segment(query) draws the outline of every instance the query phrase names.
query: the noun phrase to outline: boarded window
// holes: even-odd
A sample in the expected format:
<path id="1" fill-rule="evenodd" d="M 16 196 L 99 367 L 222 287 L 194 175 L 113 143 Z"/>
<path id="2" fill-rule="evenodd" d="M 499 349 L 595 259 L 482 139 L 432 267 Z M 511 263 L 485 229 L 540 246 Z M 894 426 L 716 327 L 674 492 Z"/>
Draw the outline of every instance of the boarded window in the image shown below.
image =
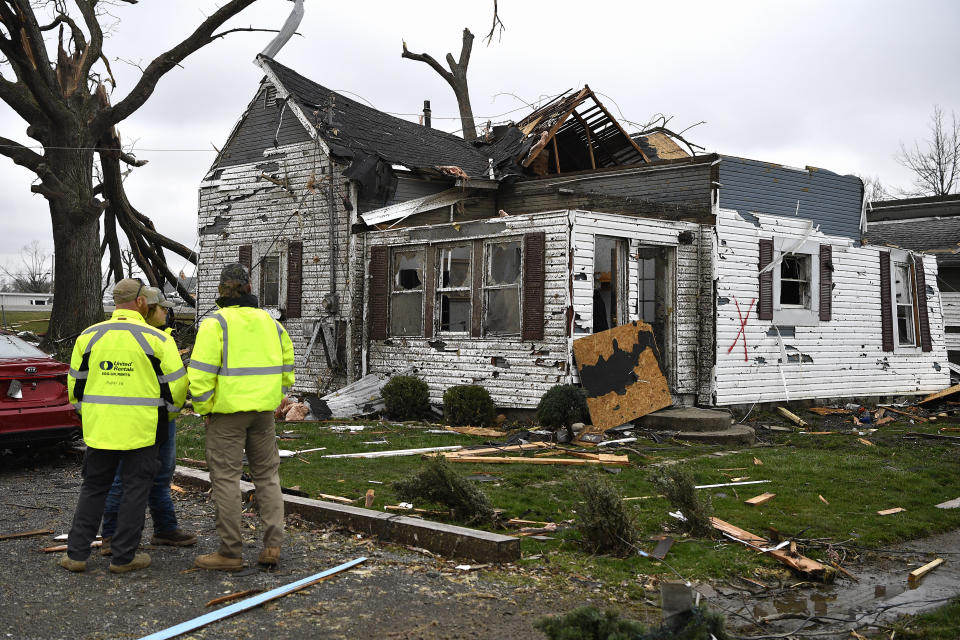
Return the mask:
<path id="1" fill-rule="evenodd" d="M 472 249 L 471 245 L 463 245 L 438 249 L 437 294 L 438 323 L 440 332 L 450 332 L 465 333 L 471 331 L 472 315 L 472 267 L 471 263 Z"/>
<path id="2" fill-rule="evenodd" d="M 280 257 L 276 255 L 270 255 L 262 258 L 260 262 L 260 301 L 262 306 L 267 307 L 275 307 L 279 305 L 280 279 Z"/>
<path id="3" fill-rule="evenodd" d="M 491 243 L 486 246 L 486 266 L 483 285 L 484 293 L 484 318 L 483 325 L 488 335 L 501 335 L 518 334 L 520 330 L 520 294 L 522 250 L 520 240 L 501 243 Z"/>
<path id="4" fill-rule="evenodd" d="M 780 268 L 780 307 L 795 307 L 810 308 L 811 300 L 810 292 L 811 274 L 811 257 L 807 255 L 787 255 L 782 258 Z"/>
<path id="5" fill-rule="evenodd" d="M 423 304 L 423 252 L 419 250 L 406 250 L 404 251 L 394 251 L 392 257 L 391 295 L 390 302 L 390 335 L 405 336 L 421 335 L 422 330 Z"/>

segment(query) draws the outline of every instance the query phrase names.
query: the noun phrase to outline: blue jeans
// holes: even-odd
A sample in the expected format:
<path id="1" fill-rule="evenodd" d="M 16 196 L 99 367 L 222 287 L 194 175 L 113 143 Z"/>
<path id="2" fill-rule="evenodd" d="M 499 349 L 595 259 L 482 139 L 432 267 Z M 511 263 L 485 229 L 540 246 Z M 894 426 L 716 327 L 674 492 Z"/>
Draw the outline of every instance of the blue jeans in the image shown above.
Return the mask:
<path id="1" fill-rule="evenodd" d="M 159 447 L 157 452 L 158 462 L 157 471 L 148 495 L 148 504 L 153 522 L 155 533 L 169 533 L 177 529 L 178 525 L 170 492 L 170 486 L 175 466 L 176 458 L 175 421 L 171 420 L 169 424 L 169 434 L 166 442 Z M 114 536 L 117 526 L 118 514 L 124 490 L 121 482 L 122 462 L 118 468 L 106 500 L 103 516 L 101 536 L 106 537 Z"/>

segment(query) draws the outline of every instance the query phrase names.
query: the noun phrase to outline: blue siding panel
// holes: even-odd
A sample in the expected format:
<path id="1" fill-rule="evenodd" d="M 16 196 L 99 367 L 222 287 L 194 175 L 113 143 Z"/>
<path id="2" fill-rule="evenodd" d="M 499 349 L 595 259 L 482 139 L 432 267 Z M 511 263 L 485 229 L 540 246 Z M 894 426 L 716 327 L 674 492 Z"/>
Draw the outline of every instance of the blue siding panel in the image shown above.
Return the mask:
<path id="1" fill-rule="evenodd" d="M 820 168 L 794 169 L 775 164 L 722 155 L 719 166 L 720 190 L 720 207 L 737 210 L 745 219 L 755 220 L 751 213 L 797 217 L 813 220 L 824 234 L 853 238 L 859 245 L 862 196 L 862 183 L 856 176 L 843 176 Z"/>

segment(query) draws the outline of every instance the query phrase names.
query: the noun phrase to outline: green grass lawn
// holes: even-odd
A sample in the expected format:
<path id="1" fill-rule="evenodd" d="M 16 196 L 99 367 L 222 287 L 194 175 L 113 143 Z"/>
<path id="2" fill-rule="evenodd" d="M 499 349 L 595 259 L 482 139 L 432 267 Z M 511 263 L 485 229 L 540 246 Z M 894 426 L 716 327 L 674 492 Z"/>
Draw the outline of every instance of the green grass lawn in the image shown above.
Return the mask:
<path id="1" fill-rule="evenodd" d="M 7 310 L 3 312 L 3 328 L 15 331 L 30 331 L 36 334 L 46 333 L 51 311 L 11 311 Z"/>
<path id="2" fill-rule="evenodd" d="M 802 551 L 813 559 L 824 560 L 828 543 L 873 548 L 960 527 L 960 510 L 938 510 L 933 505 L 960 496 L 957 447 L 948 441 L 904 439 L 905 431 L 936 432 L 936 424 L 914 425 L 895 421 L 864 437 L 874 445 L 863 444 L 852 431 L 827 435 L 761 432 L 770 445 L 724 454 L 720 447 L 669 442 L 660 445 L 641 439 L 628 450 L 630 465 L 613 474 L 595 467 L 514 464 L 457 463 L 450 466 L 463 475 L 486 474 L 495 480 L 479 485 L 506 518 L 561 522 L 576 519 L 579 497 L 576 481 L 581 473 L 601 474 L 626 497 L 654 496 L 656 492 L 648 479 L 655 465 L 671 462 L 690 470 L 697 484 L 727 483 L 734 477 L 771 481 L 767 484 L 699 490 L 711 498 L 714 516 L 759 535 L 767 535 L 771 526 L 787 537 L 810 541 Z M 489 439 L 456 434 L 442 435 L 428 434 L 426 425 L 349 421 L 340 424 L 364 425 L 362 432 L 334 431 L 335 423 L 277 423 L 278 434 L 288 429 L 303 437 L 279 442 L 280 449 L 298 450 L 325 446 L 326 450 L 284 460 L 280 476 L 284 487 L 297 487 L 313 496 L 323 493 L 355 499 L 361 507 L 366 490 L 375 489 L 374 510 L 400 502 L 390 483 L 415 473 L 423 463 L 421 455 L 367 459 L 324 459 L 322 455 L 452 445 L 480 445 Z M 561 583 L 572 573 L 585 574 L 610 586 L 618 585 L 628 599 L 639 574 L 671 572 L 661 564 L 639 556 L 625 560 L 584 554 L 578 550 L 576 529 L 572 528 L 554 534 L 552 542 L 522 538 L 522 554 L 542 557 L 530 563 L 543 567 L 543 556 L 551 559 L 544 579 L 552 575 Z M 688 579 L 745 574 L 758 567 L 776 567 L 776 562 L 741 545 L 678 537 L 666 561 Z M 635 515 L 641 535 L 638 545 L 649 551 L 656 545 L 649 536 L 663 533 L 671 508 L 665 499 L 655 497 L 626 503 Z M 203 425 L 197 417 L 181 418 L 178 434 L 178 457 L 204 458 Z M 766 491 L 777 494 L 770 502 L 753 508 L 742 501 Z M 817 415 L 803 413 L 812 431 L 820 430 Z M 881 517 L 876 511 L 901 506 L 905 512 Z M 760 416 L 759 424 L 778 424 L 777 418 Z M 414 507 L 438 510 L 442 506 L 424 503 Z"/>

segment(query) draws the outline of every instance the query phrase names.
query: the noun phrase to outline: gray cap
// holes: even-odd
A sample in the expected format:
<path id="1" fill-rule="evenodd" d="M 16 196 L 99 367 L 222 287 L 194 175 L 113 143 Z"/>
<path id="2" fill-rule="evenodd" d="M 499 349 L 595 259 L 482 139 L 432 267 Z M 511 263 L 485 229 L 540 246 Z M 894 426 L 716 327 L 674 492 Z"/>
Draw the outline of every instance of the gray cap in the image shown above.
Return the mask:
<path id="1" fill-rule="evenodd" d="M 125 304 L 133 301 L 142 295 L 145 287 L 139 279 L 135 279 L 125 278 L 116 283 L 113 292 L 113 297 L 116 304 Z"/>
<path id="2" fill-rule="evenodd" d="M 143 287 L 143 294 L 148 305 L 153 305 L 155 304 L 165 308 L 172 308 L 174 305 L 170 301 L 166 300 L 161 290 L 156 287 Z"/>
<path id="3" fill-rule="evenodd" d="M 249 274 L 246 266 L 240 263 L 232 263 L 225 266 L 221 272 L 220 279 L 220 284 L 224 284 L 233 283 L 242 285 L 250 282 Z"/>

